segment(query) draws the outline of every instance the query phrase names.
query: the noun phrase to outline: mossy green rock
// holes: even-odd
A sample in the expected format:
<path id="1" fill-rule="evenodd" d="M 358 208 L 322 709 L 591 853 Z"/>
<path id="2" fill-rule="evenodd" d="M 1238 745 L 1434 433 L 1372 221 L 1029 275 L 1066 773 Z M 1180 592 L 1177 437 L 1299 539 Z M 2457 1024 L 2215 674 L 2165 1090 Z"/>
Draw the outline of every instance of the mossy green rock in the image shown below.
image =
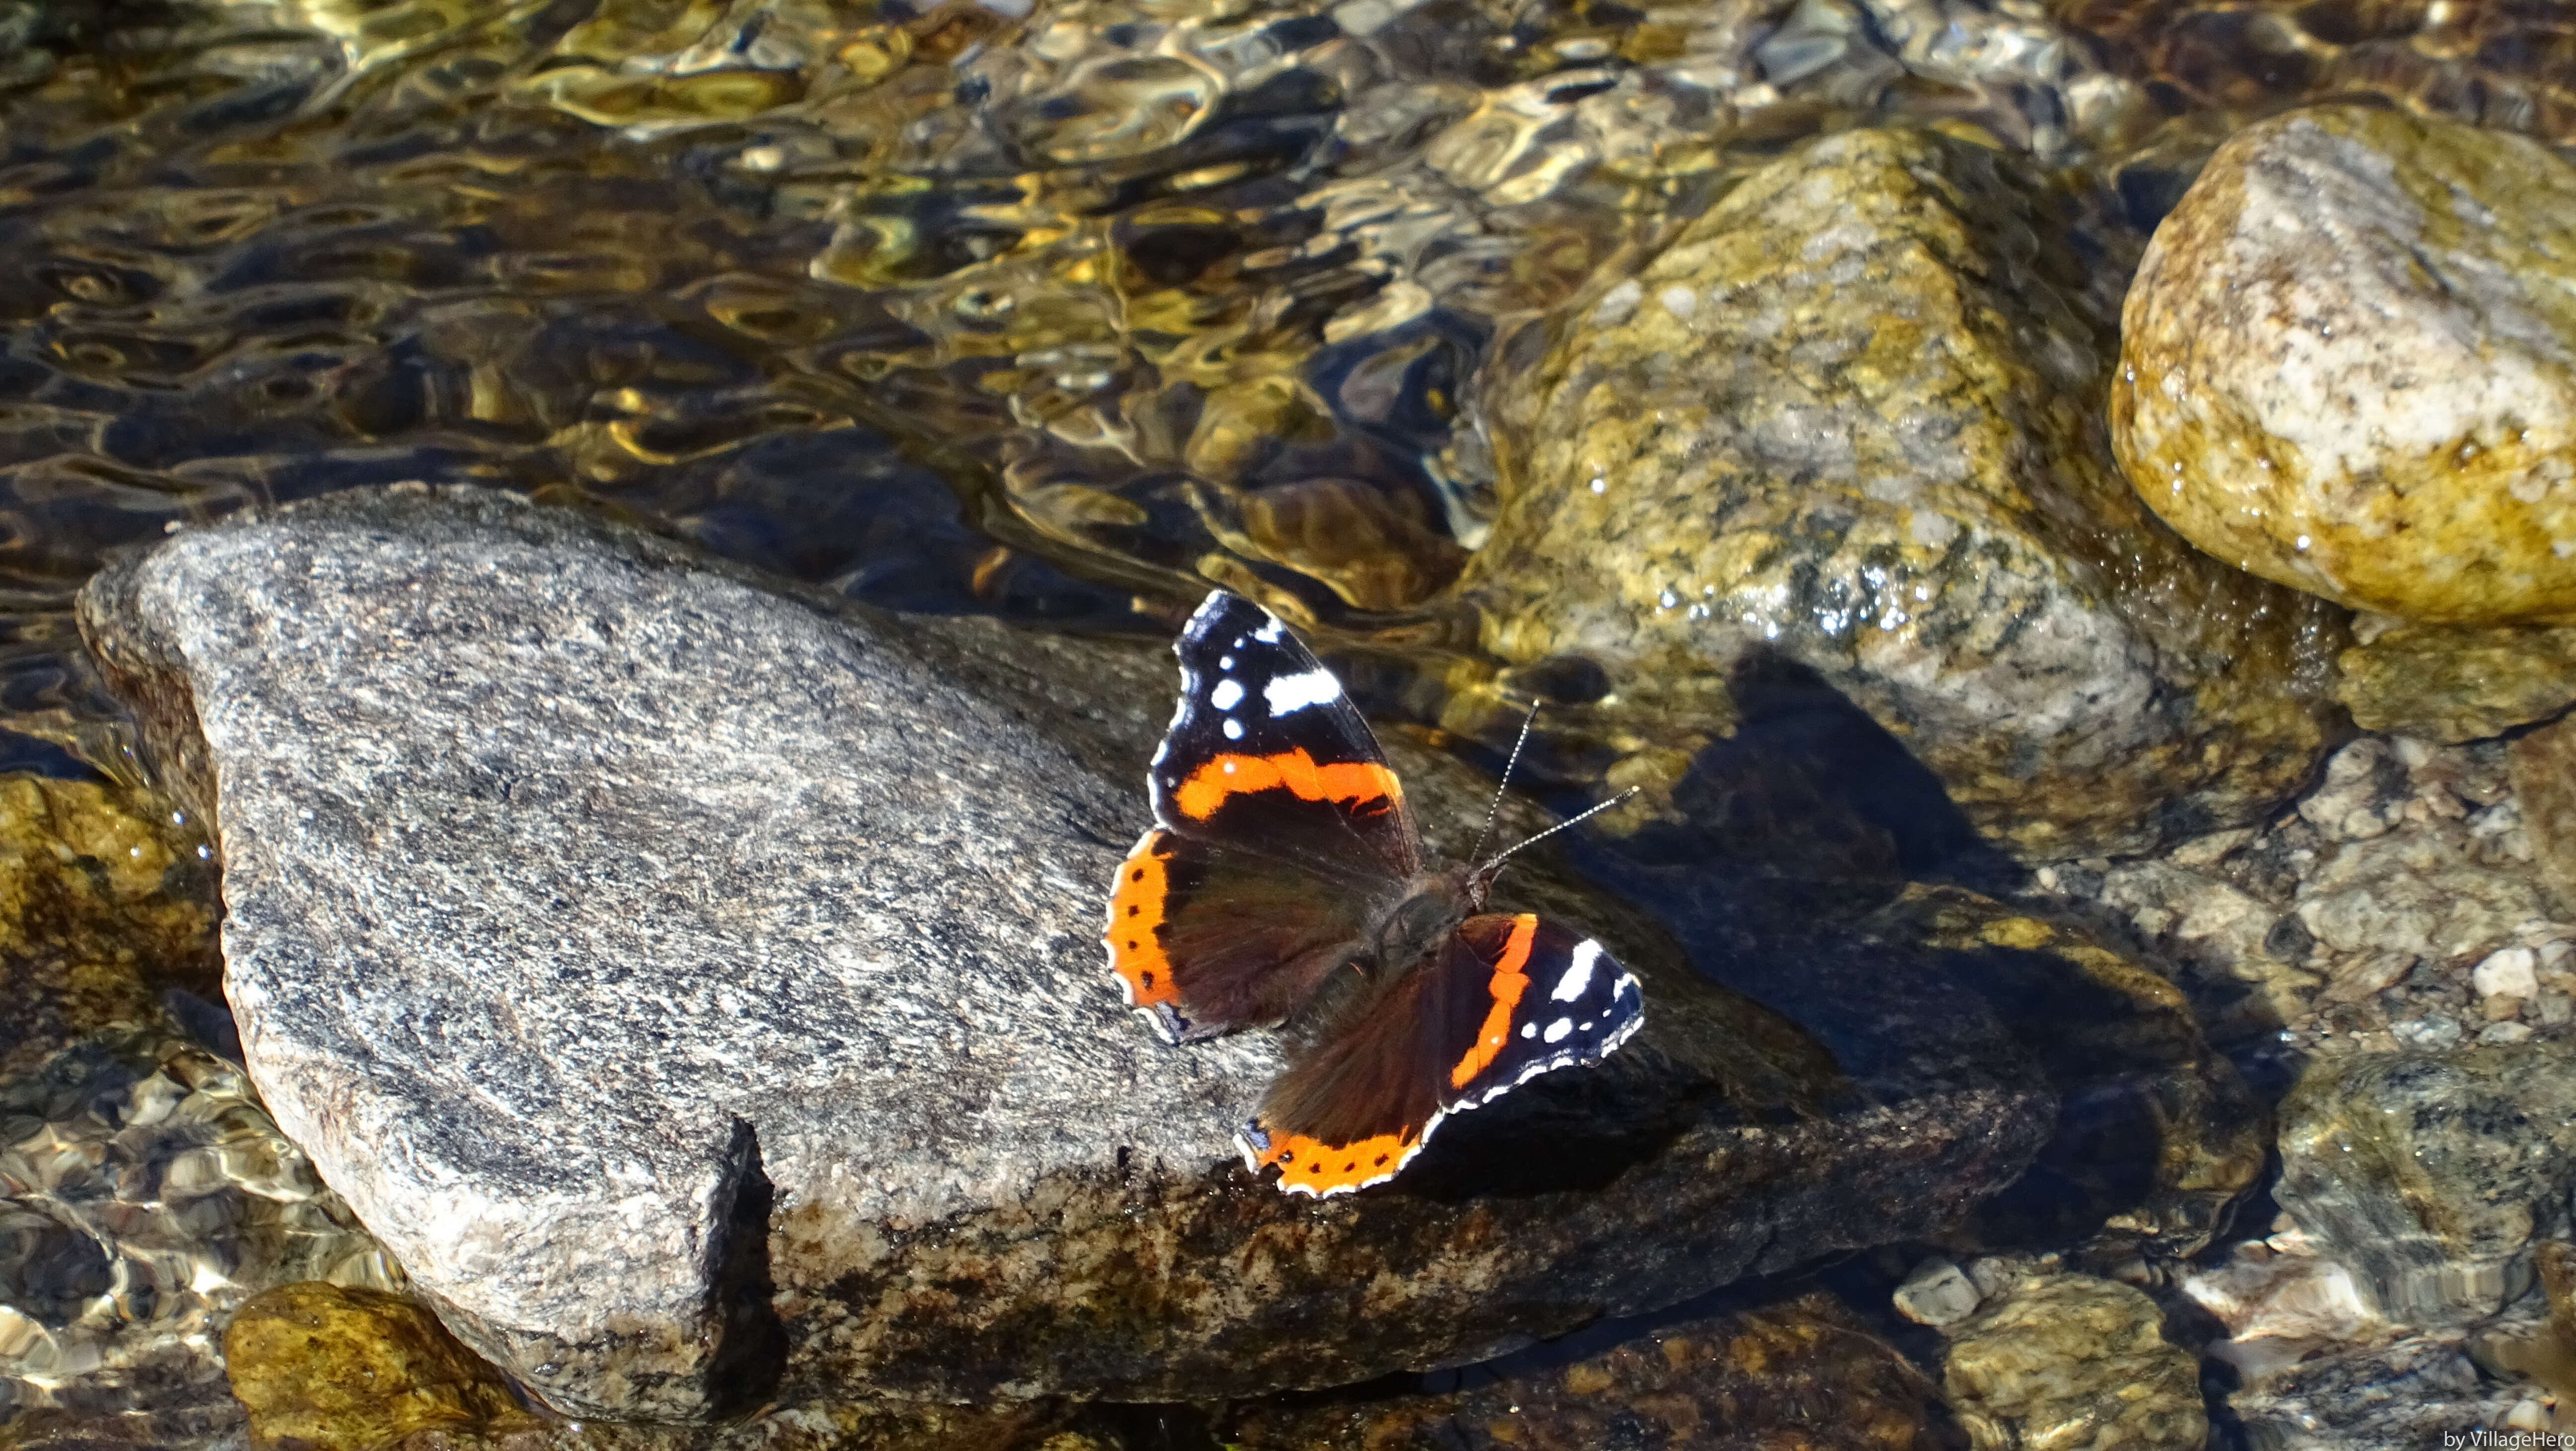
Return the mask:
<path id="1" fill-rule="evenodd" d="M 1567 324 L 1544 358 L 1498 368 L 1494 410 L 1504 502 L 1492 535 L 1459 586 L 1483 616 L 1484 643 L 1511 668 L 1577 657 L 1598 667 L 1610 693 L 1554 723 L 1622 759 L 1611 779 L 1665 789 L 1692 752 L 1731 733 L 1740 718 L 1729 675 L 1762 658 L 1786 656 L 1850 698 L 1927 765 L 1978 829 L 2030 859 L 2130 850 L 2249 819 L 2301 781 L 2330 736 L 2327 671 L 2344 634 L 2339 612 L 2211 561 L 2158 522 L 2117 474 L 2101 419 L 2115 343 L 2111 297 L 2137 239 L 2014 157 L 1929 132 L 1869 129 L 1825 138 L 1746 178 L 1637 277 Z M 1453 725 L 1487 729 L 1471 694 Z"/>
<path id="2" fill-rule="evenodd" d="M 2138 492 L 2178 530 L 2222 560 L 2334 601 L 2413 619 L 2463 624 L 2576 623 L 2576 210 L 2576 166 L 2532 139 L 2378 109 L 2328 105 L 2252 125 L 2219 149 L 2147 250 L 2123 312 L 2122 367 L 2112 397 L 2113 441 Z"/>

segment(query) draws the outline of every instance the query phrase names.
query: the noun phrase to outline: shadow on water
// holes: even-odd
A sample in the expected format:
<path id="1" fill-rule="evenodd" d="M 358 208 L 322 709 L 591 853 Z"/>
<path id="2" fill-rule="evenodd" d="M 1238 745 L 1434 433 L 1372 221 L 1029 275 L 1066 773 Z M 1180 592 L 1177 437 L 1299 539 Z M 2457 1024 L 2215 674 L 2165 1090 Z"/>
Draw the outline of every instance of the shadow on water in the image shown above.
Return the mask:
<path id="1" fill-rule="evenodd" d="M 1936 778 L 1889 732 L 1811 669 L 1775 654 L 1754 655 L 1729 680 L 1742 719 L 1734 734 L 1701 750 L 1672 792 L 1673 815 L 1620 841 L 1583 833 L 1570 852 L 1586 876 L 1612 887 L 1679 944 L 1695 972 L 1794 1021 L 1858 1084 L 1920 1082 L 1952 1072 L 2036 1076 L 2057 1094 L 2057 1130 L 2022 1177 L 1981 1207 L 1968 1232 L 1988 1248 L 2073 1249 L 2158 1198 L 2177 1143 L 2196 1133 L 2218 1142 L 2266 1115 L 2279 1090 L 2250 1097 L 2213 1053 L 2192 1014 L 2176 1008 L 2162 969 L 2120 921 L 2054 897 L 2034 898 L 2031 873 L 1979 835 Z M 2223 1206 L 2204 1206 L 2218 1221 L 2138 1233 L 2184 1243 L 2226 1227 Z"/>

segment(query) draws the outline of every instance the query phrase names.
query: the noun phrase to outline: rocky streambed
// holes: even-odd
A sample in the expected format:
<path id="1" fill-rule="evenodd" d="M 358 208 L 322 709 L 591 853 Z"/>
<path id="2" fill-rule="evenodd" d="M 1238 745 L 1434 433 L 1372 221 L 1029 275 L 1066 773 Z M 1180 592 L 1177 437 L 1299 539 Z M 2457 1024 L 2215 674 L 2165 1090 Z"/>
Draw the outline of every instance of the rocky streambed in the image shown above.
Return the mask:
<path id="1" fill-rule="evenodd" d="M 178 7 L 155 29 L 0 10 L 15 127 L 0 220 L 34 260 L 7 294 L 11 635 L 0 857 L 0 1444 L 15 1446 L 1822 1446 L 2371 1447 L 2576 1426 L 2576 1102 L 2575 617 L 2576 193 L 2551 20 L 2497 11 L 2357 22 L 2323 7 L 2057 11 L 1806 3 L 1730 9 L 653 6 Z M 1620 790 L 1632 798 L 1514 866 L 1504 903 L 1583 925 L 1641 980 L 1647 1026 L 1618 1056 L 1459 1118 L 1394 1184 L 1317 1204 L 1247 1176 L 1228 1139 L 1282 1060 L 1267 1033 L 1166 1048 L 1124 1012 L 1097 947 L 1104 885 L 1146 818 L 1140 778 L 1171 710 L 1170 633 L 1211 581 L 1251 594 L 1311 638 L 1376 722 L 1435 854 L 1470 851 L 1513 731 L 1542 707 L 1500 830 L 1524 834 Z M 2303 61 L 2249 76 L 2229 47 L 2249 35 Z"/>

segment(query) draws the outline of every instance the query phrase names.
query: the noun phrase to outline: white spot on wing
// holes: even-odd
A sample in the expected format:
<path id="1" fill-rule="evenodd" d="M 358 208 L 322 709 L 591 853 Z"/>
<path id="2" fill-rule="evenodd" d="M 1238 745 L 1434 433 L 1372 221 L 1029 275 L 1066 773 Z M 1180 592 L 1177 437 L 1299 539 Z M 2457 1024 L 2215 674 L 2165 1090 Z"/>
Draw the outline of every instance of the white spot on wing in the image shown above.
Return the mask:
<path id="1" fill-rule="evenodd" d="M 1210 703 L 1220 711 L 1232 710 L 1243 699 L 1245 692 L 1239 681 L 1229 678 L 1219 682 L 1210 695 Z"/>
<path id="2" fill-rule="evenodd" d="M 1262 627 L 1252 632 L 1251 638 L 1266 643 L 1277 643 L 1285 630 L 1283 624 L 1274 616 L 1264 611 L 1265 622 Z"/>
<path id="3" fill-rule="evenodd" d="M 1239 720 L 1229 716 L 1222 721 L 1222 729 L 1225 736 L 1230 740 L 1240 740 L 1244 734 L 1244 729 Z"/>
<path id="4" fill-rule="evenodd" d="M 1299 674 L 1275 678 L 1265 684 L 1263 692 L 1271 714 L 1281 716 L 1338 699 L 1342 693 L 1339 683 L 1327 670 L 1319 668 Z"/>
<path id="5" fill-rule="evenodd" d="M 1574 1025 L 1571 1019 L 1561 1017 L 1548 1025 L 1543 1035 L 1546 1042 L 1552 1045 L 1561 1042 L 1574 1031 Z"/>
<path id="6" fill-rule="evenodd" d="M 1577 1000 L 1589 988 L 1594 966 L 1603 951 L 1597 942 L 1586 938 L 1574 948 L 1569 966 L 1559 979 L 1550 996 L 1552 1000 L 1568 1002 Z"/>
<path id="7" fill-rule="evenodd" d="M 1537 1025 L 1533 1022 L 1523 1024 L 1519 1035 L 1525 1039 L 1535 1037 L 1537 1030 Z"/>

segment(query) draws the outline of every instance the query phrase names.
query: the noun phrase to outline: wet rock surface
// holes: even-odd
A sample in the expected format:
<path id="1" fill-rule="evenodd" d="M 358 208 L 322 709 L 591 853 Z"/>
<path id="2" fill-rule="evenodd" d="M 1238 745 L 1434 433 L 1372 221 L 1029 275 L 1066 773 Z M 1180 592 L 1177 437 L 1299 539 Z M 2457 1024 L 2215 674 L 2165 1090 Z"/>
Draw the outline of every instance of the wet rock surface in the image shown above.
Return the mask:
<path id="1" fill-rule="evenodd" d="M 2365 617 L 2356 633 L 2360 642 L 2339 657 L 2337 695 L 2362 727 L 2446 744 L 2500 736 L 2510 729 L 2559 716 L 2576 698 L 2576 631 L 2550 627 L 2481 627 L 2409 624 L 2384 617 Z"/>
<path id="2" fill-rule="evenodd" d="M 1444 1136 L 1391 1191 L 1313 1206 L 1244 1179 L 1223 1141 L 1277 1060 L 1258 1036 L 1174 1053 L 1128 1023 L 1096 960 L 1097 888 L 1144 814 L 1134 787 L 1171 690 L 1161 653 L 1028 640 L 995 627 L 853 620 L 750 587 L 660 543 L 488 494 L 357 494 L 189 534 L 98 582 L 88 596 L 91 637 L 154 720 L 201 719 L 200 757 L 165 735 L 161 759 L 213 761 L 228 900 L 227 985 L 266 1098 L 467 1342 L 564 1409 L 695 1416 L 734 1367 L 709 1342 L 760 1345 L 763 1273 L 788 1348 L 781 1394 L 852 1381 L 926 1395 L 1252 1393 L 1464 1358 L 1848 1246 L 1929 1233 L 2016 1173 L 2042 1138 L 2052 1099 L 1988 1016 L 1952 1004 L 1857 1041 L 1702 983 L 1649 939 L 1598 926 L 1647 983 L 1649 1028 L 1610 1068 L 1527 1090 Z M 1428 821 L 1475 822 L 1483 806 L 1474 774 L 1410 751 L 1400 762 Z M 1815 998 L 1864 1001 L 1868 963 L 1812 971 Z"/>
<path id="3" fill-rule="evenodd" d="M 2110 400 L 2114 444 L 2138 492 L 2177 530 L 2224 561 L 2342 603 L 2418 620 L 2486 624 L 2576 621 L 2576 303 L 2567 300 L 2576 265 L 2562 198 L 2576 190 L 2576 167 L 2529 138 L 2360 107 L 2316 107 L 2253 125 L 2221 147 L 2149 246 L 2122 313 L 2121 370 Z"/>
<path id="4" fill-rule="evenodd" d="M 2182 992 L 2155 970 L 2070 922 L 2052 922 L 1959 888 L 1917 886 L 1868 920 L 1875 934 L 1938 949 L 1942 965 L 1962 988 L 1985 1001 L 2039 1064 L 2060 1097 L 2057 1131 L 2025 1177 L 1977 1209 L 1970 1231 L 1989 1242 L 2065 1244 L 2104 1234 L 2130 1252 L 2170 1259 L 2198 1252 L 2224 1224 L 2230 1208 L 2262 1176 L 2270 1119 L 2228 1060 L 2210 1048 Z"/>
<path id="5" fill-rule="evenodd" d="M 2252 1444 L 2331 1448 L 2335 1451 L 2440 1443 L 2442 1436 L 2464 1437 L 2470 1429 L 2539 1430 L 2543 1426 L 2509 1422 L 2530 1395 L 2526 1386 L 2498 1383 L 2481 1375 L 2459 1338 L 2427 1336 L 2324 1354 L 2235 1392 L 2230 1406 Z"/>
<path id="6" fill-rule="evenodd" d="M 1776 1448 L 1780 1451 L 1875 1448 L 1929 1451 L 1963 1444 L 1931 1379 L 1826 1294 L 1812 1293 L 1759 1308 L 1679 1321 L 1602 1352 L 1512 1358 L 1456 1390 L 1341 1404 L 1243 1411 L 1218 1429 L 1225 1444 L 1251 1451 L 1339 1448 L 1541 1448 L 1558 1451 L 1615 1446 L 1640 1448 Z"/>
<path id="7" fill-rule="evenodd" d="M 2325 1252 L 2351 1268 L 2367 1301 L 2396 1325 L 2419 1329 L 2452 1329 L 2494 1313 L 2533 1288 L 2535 1245 L 2566 1235 L 2576 1126 L 2576 1050 L 2559 1043 L 2521 1043 L 2467 1051 L 2353 1056 L 2313 1068 L 2282 1104 L 2280 1202 Z"/>
<path id="8" fill-rule="evenodd" d="M 2206 1444 L 2209 1429 L 2193 1354 L 2163 1338 L 2163 1314 L 2150 1298 L 2129 1286 L 2078 1274 L 2038 1272 L 2016 1276 L 1971 1317 L 1945 1328 L 1944 1380 L 1954 1408 L 1979 1448 L 2036 1445 L 2188 1451 Z"/>
<path id="9" fill-rule="evenodd" d="M 1609 700 L 1576 720 L 1619 762 L 1610 779 L 1671 790 L 1674 762 L 1731 733 L 1743 717 L 1732 676 L 1773 657 L 1807 667 L 1904 742 L 1980 832 L 2030 859 L 2146 849 L 2176 836 L 2244 822 L 2298 784 L 2329 737 L 2326 670 L 2342 632 L 2337 612 L 2215 564 L 2158 524 L 2117 474 L 2099 418 L 2114 346 L 2111 299 L 2138 239 L 2013 157 L 1927 132 L 1875 130 L 1827 138 L 1744 180 L 1644 270 L 1571 318 L 1550 351 L 1502 370 L 1493 404 L 1503 511 L 1459 587 L 1484 617 L 1484 644 L 1514 670 L 1544 673 L 1547 662 L 1580 659 L 1603 675 Z"/>

